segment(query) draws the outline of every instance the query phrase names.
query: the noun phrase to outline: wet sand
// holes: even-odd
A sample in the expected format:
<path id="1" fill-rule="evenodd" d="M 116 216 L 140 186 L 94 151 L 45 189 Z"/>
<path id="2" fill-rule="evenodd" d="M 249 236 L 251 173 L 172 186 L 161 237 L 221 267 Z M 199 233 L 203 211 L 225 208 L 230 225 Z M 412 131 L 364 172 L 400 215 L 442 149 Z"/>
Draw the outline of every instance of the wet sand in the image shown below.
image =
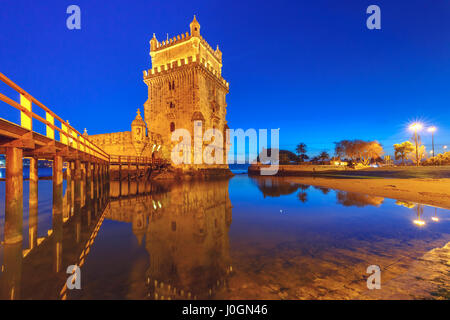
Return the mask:
<path id="1" fill-rule="evenodd" d="M 385 178 L 342 178 L 302 177 L 289 177 L 288 180 L 292 182 L 317 186 L 331 188 L 346 191 L 360 193 L 406 201 L 420 203 L 450 209 L 450 178 L 435 179 L 431 178 L 417 179 Z"/>

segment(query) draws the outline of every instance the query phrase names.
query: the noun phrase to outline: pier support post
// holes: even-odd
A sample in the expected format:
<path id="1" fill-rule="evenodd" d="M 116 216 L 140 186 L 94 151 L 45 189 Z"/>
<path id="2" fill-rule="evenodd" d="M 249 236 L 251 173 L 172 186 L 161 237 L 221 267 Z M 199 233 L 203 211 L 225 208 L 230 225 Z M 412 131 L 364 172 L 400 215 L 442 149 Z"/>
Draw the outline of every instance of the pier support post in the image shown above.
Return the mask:
<path id="1" fill-rule="evenodd" d="M 119 181 L 121 181 L 122 177 L 122 169 L 121 160 L 121 156 L 118 157 L 119 167 Z"/>
<path id="2" fill-rule="evenodd" d="M 86 201 L 88 225 L 89 227 L 91 223 L 92 213 L 92 198 L 91 181 L 92 177 L 91 164 L 88 160 L 85 164 L 86 172 Z"/>
<path id="3" fill-rule="evenodd" d="M 92 177 L 93 191 L 92 195 L 93 201 L 93 211 L 95 217 L 97 215 L 98 207 L 98 163 L 94 162 L 92 165 Z"/>
<path id="4" fill-rule="evenodd" d="M 54 268 L 55 272 L 61 271 L 62 267 L 62 249 L 63 227 L 63 160 L 61 155 L 55 155 L 53 161 L 53 210 L 52 221 L 53 227 L 54 245 Z"/>
<path id="5" fill-rule="evenodd" d="M 72 177 L 73 173 L 70 161 L 67 161 L 66 176 L 67 189 L 66 190 L 66 195 L 68 210 L 68 217 L 72 216 L 71 215 L 72 201 Z"/>
<path id="6" fill-rule="evenodd" d="M 6 171 L 5 194 L 5 211 L 4 240 L 5 244 L 13 244 L 22 241 L 23 211 L 23 164 L 22 160 L 23 154 L 23 150 L 15 147 L 6 147 Z"/>
<path id="7" fill-rule="evenodd" d="M 30 250 L 37 246 L 37 239 L 38 217 L 38 159 L 33 156 L 30 160 L 29 190 L 29 244 Z"/>
<path id="8" fill-rule="evenodd" d="M 130 176 L 131 166 L 131 160 L 129 156 L 128 159 L 128 180 L 130 180 Z"/>
<path id="9" fill-rule="evenodd" d="M 76 159 L 75 162 L 75 172 L 74 176 L 75 184 L 75 203 L 74 207 L 75 221 L 75 228 L 76 240 L 77 244 L 80 240 L 81 234 L 81 188 L 82 170 L 81 163 L 80 159 Z"/>
<path id="10" fill-rule="evenodd" d="M 99 166 L 99 175 L 98 173 L 99 181 L 99 189 L 100 207 L 104 206 L 103 205 L 103 200 L 104 182 L 103 167 L 103 163 L 100 163 Z"/>
<path id="11" fill-rule="evenodd" d="M 23 150 L 15 147 L 6 147 L 6 171 L 5 194 L 5 214 L 4 237 L 3 264 L 4 268 L 2 276 L 0 279 L 0 298 L 13 300 L 20 298 L 21 279 L 22 269 L 22 242 L 23 238 L 22 234 L 23 220 Z"/>

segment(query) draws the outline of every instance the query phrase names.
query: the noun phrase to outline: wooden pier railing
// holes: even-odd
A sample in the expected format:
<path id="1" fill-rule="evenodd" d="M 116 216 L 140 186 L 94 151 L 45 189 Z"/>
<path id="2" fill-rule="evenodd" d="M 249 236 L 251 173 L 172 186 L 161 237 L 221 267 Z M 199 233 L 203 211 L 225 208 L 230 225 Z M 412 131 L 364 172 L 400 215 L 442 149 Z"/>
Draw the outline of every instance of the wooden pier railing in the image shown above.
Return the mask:
<path id="1" fill-rule="evenodd" d="M 63 163 L 67 161 L 66 177 L 68 184 L 73 179 L 78 187 L 80 180 L 85 180 L 87 190 L 99 185 L 101 190 L 107 187 L 109 179 L 109 154 L 97 146 L 35 98 L 4 75 L 0 73 L 0 80 L 20 95 L 20 104 L 0 92 L 0 100 L 20 112 L 20 125 L 0 118 L 0 154 L 6 154 L 5 195 L 5 213 L 4 246 L 14 246 L 23 242 L 23 157 L 30 157 L 29 208 L 29 216 L 36 219 L 38 211 L 38 159 L 48 159 L 53 160 L 52 178 L 53 182 L 53 221 L 63 221 Z M 45 125 L 46 131 L 45 135 L 34 130 L 35 121 Z M 35 111 L 45 114 L 45 118 Z M 3 112 L 5 106 L 1 106 Z M 57 253 L 60 248 L 56 247 Z M 79 203 L 77 198 L 75 203 Z"/>
<path id="2" fill-rule="evenodd" d="M 111 155 L 110 158 L 110 165 L 131 165 L 135 166 L 138 165 L 159 165 L 167 163 L 163 160 L 159 158 L 153 159 L 151 157 L 129 156 Z"/>
<path id="3" fill-rule="evenodd" d="M 41 157 L 52 157 L 57 151 L 79 151 L 86 154 L 103 161 L 109 161 L 109 155 L 99 147 L 90 141 L 68 123 L 58 116 L 42 103 L 35 98 L 0 72 L 0 80 L 20 94 L 20 103 L 0 93 L 0 100 L 20 111 L 20 126 L 0 118 L 0 147 L 16 146 L 25 149 L 34 150 L 34 154 L 39 153 Z M 39 134 L 33 130 L 33 120 L 36 120 L 46 126 L 46 135 Z M 33 111 L 37 107 L 45 112 L 45 119 Z M 58 137 L 55 133 L 59 134 L 59 141 L 55 139 Z M 55 120 L 59 122 L 60 126 L 55 123 Z"/>
<path id="4" fill-rule="evenodd" d="M 158 170 L 170 164 L 166 161 L 144 157 L 112 156 L 96 145 L 47 107 L 0 72 L 0 80 L 20 95 L 19 103 L 0 92 L 0 100 L 20 112 L 20 123 L 16 124 L 0 117 L 0 154 L 6 154 L 5 200 L 4 235 L 2 245 L 6 252 L 14 252 L 14 256 L 19 257 L 18 261 L 30 255 L 35 255 L 36 250 L 44 250 L 46 246 L 50 246 L 55 255 L 55 272 L 62 272 L 64 224 L 70 217 L 64 203 L 63 186 L 63 162 L 67 163 L 65 175 L 66 183 L 66 202 L 70 200 L 73 204 L 72 208 L 78 219 L 83 210 L 87 210 L 88 218 L 99 206 L 103 207 L 109 199 L 109 191 L 111 176 L 110 167 L 119 166 L 119 180 L 121 180 L 122 166 L 127 166 L 128 185 L 133 175 L 138 180 L 142 175 L 148 178 L 153 170 Z M 38 159 L 53 160 L 52 169 L 52 218 L 53 230 L 47 235 L 55 240 L 51 242 L 37 236 L 38 210 Z M 30 158 L 29 203 L 29 247 L 23 251 L 23 157 Z M 18 278 L 14 270 L 20 272 L 20 268 L 8 267 L 6 276 L 12 279 L 6 295 L 13 299 L 18 295 L 18 285 L 14 279 Z M 83 259 L 90 247 L 86 247 L 79 259 Z M 85 193 L 86 205 L 82 209 L 83 195 L 82 189 Z M 2 115 L 5 108 L 1 102 Z M 42 134 L 35 128 L 45 130 Z M 139 181 L 136 188 L 139 189 Z"/>

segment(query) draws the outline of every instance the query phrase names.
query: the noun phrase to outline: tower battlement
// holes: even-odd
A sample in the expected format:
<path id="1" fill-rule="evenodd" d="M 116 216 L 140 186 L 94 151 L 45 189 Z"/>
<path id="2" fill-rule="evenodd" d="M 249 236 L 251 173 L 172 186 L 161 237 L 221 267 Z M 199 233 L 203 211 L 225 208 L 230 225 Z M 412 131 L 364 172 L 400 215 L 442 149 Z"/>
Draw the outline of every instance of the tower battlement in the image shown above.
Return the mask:
<path id="1" fill-rule="evenodd" d="M 221 74 L 222 64 L 222 53 L 218 46 L 215 51 L 200 34 L 200 25 L 194 15 L 194 19 L 190 25 L 190 31 L 176 36 L 161 42 L 156 38 L 155 33 L 150 41 L 150 54 L 152 62 L 152 69 L 193 56 L 199 56 L 204 59 L 216 70 L 218 74 Z"/>
<path id="2" fill-rule="evenodd" d="M 186 32 L 173 37 L 161 42 L 156 39 L 156 44 L 152 49 L 152 45 L 151 46 L 151 52 L 157 52 L 160 50 L 167 49 L 182 43 L 187 42 L 195 36 L 190 35 L 189 32 Z M 201 35 L 196 38 L 199 38 L 203 46 L 213 55 L 221 62 L 222 60 L 222 53 L 217 47 L 215 51 Z M 153 38 L 149 43 L 152 44 Z"/>
<path id="3" fill-rule="evenodd" d="M 211 66 L 206 59 L 200 57 L 200 55 L 196 55 L 173 61 L 170 63 L 158 66 L 151 69 L 145 70 L 143 71 L 144 81 L 151 78 L 158 76 L 166 75 L 170 74 L 178 69 L 180 69 L 185 66 L 199 65 L 203 67 L 208 71 L 222 84 L 227 88 L 229 88 L 229 83 Z"/>

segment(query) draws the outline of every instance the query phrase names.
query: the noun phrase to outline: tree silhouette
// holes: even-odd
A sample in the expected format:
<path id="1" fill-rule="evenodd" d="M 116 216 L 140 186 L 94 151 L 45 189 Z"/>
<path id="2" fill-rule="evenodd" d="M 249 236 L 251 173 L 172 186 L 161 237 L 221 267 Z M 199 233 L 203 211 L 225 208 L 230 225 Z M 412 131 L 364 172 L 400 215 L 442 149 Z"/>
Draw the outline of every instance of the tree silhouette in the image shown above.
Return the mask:
<path id="1" fill-rule="evenodd" d="M 310 158 L 306 155 L 307 149 L 307 148 L 306 144 L 302 143 L 299 143 L 296 148 L 296 152 L 298 156 L 299 162 L 303 162 Z"/>
<path id="2" fill-rule="evenodd" d="M 402 160 L 402 164 L 404 165 L 404 161 L 407 157 L 408 154 L 414 151 L 415 151 L 415 147 L 413 145 L 410 141 L 406 141 L 400 144 L 394 144 L 395 155 L 395 159 L 398 160 Z"/>
<path id="3" fill-rule="evenodd" d="M 305 192 L 299 192 L 297 195 L 298 199 L 303 203 L 305 203 L 307 200 L 307 193 Z"/>
<path id="4" fill-rule="evenodd" d="M 354 161 L 359 161 L 365 165 L 368 165 L 373 159 L 377 159 L 381 157 L 384 153 L 383 149 L 380 143 L 376 141 L 350 140 L 343 140 L 335 143 L 335 152 L 337 157 L 341 158 L 346 157 Z"/>
<path id="5" fill-rule="evenodd" d="M 325 151 L 323 151 L 319 154 L 318 158 L 321 160 L 321 161 L 323 165 L 324 161 L 330 158 L 329 154 Z"/>

